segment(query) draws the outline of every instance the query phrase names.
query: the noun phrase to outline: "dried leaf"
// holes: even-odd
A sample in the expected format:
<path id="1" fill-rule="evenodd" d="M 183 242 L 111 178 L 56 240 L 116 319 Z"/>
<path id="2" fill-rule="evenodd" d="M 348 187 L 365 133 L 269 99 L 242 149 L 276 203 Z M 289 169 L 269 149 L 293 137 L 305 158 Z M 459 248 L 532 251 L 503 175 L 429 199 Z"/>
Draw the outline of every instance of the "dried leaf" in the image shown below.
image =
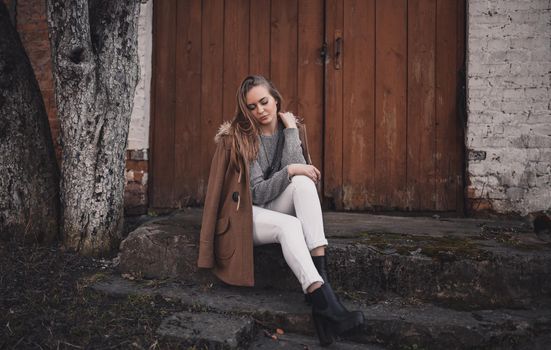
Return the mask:
<path id="1" fill-rule="evenodd" d="M 284 330 L 280 328 L 277 328 L 276 331 L 277 334 L 282 335 L 284 334 Z"/>
<path id="2" fill-rule="evenodd" d="M 134 280 L 136 278 L 130 274 L 123 273 L 121 276 L 122 278 L 130 280 Z"/>

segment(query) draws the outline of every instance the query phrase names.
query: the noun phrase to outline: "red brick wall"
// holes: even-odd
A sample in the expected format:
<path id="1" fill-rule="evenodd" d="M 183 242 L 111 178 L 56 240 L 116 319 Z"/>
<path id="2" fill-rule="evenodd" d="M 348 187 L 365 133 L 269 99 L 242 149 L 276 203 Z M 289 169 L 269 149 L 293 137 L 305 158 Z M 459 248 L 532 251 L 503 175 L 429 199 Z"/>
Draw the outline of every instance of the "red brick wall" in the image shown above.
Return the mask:
<path id="1" fill-rule="evenodd" d="M 16 3 L 16 27 L 31 63 L 40 87 L 48 116 L 58 160 L 60 159 L 61 151 L 58 143 L 59 127 L 59 122 L 57 118 L 54 91 L 54 87 L 51 62 L 51 54 L 46 15 L 46 0 L 18 0 Z M 6 0 L 6 4 L 11 8 L 14 0 Z"/>
<path id="2" fill-rule="evenodd" d="M 46 5 L 46 0 L 1 0 L 13 11 L 13 5 L 16 4 L 15 13 L 16 27 L 35 73 L 40 88 L 42 93 L 48 117 L 58 161 L 61 159 L 61 148 L 59 144 L 59 123 L 55 101 L 50 44 L 48 36 Z M 148 161 L 147 152 L 139 151 L 127 151 L 126 175 L 125 208 L 126 215 L 136 215 L 146 213 L 148 204 L 147 191 L 147 185 Z"/>
<path id="3" fill-rule="evenodd" d="M 146 213 L 148 208 L 147 184 L 148 176 L 148 154 L 147 150 L 128 150 L 126 154 L 126 169 L 125 173 L 126 177 L 125 200 L 125 215 L 138 215 Z"/>

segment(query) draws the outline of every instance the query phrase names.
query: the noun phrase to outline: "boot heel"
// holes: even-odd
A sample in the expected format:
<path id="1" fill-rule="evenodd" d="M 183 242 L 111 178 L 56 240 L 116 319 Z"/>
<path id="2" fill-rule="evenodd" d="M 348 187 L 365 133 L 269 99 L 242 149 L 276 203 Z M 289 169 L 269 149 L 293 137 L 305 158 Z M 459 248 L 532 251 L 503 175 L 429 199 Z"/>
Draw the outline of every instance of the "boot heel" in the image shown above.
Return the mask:
<path id="1" fill-rule="evenodd" d="M 331 333 L 330 328 L 327 323 L 328 321 L 318 315 L 314 314 L 312 315 L 317 335 L 321 346 L 327 346 L 333 343 L 334 341 L 333 337 Z"/>

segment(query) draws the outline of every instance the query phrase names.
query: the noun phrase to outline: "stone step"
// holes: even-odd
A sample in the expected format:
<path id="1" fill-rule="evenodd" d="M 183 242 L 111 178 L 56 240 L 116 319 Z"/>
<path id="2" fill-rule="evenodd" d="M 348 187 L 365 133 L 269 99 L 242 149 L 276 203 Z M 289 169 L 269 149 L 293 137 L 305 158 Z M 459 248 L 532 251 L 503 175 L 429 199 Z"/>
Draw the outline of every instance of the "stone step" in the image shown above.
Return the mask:
<path id="1" fill-rule="evenodd" d="M 551 296 L 551 243 L 539 240 L 521 221 L 415 218 L 349 213 L 324 213 L 326 231 L 330 244 L 328 250 L 329 272 L 334 288 L 355 298 L 367 301 L 383 300 L 397 296 L 414 300 L 418 299 L 458 309 L 474 309 L 504 307 L 522 307 Z M 120 272 L 146 278 L 178 278 L 196 283 L 219 283 L 209 272 L 196 268 L 201 211 L 197 209 L 186 209 L 169 216 L 155 219 L 138 227 L 121 243 L 120 260 Z M 257 287 L 269 287 L 287 290 L 300 290 L 300 286 L 284 260 L 279 245 L 255 246 L 255 278 Z"/>
<path id="2" fill-rule="evenodd" d="M 256 336 L 256 328 L 252 318 L 245 316 L 235 316 L 225 315 L 209 312 L 192 313 L 192 312 L 183 311 L 172 315 L 164 319 L 156 332 L 163 336 L 177 339 L 182 346 L 195 346 L 200 348 L 215 349 L 241 349 L 249 347 L 251 343 Z"/>
<path id="3" fill-rule="evenodd" d="M 276 335 L 276 340 L 266 335 L 257 337 L 250 346 L 250 349 L 257 349 L 270 350 L 285 349 L 316 350 L 327 349 L 327 347 L 320 346 L 316 337 L 302 335 L 294 333 L 285 333 L 282 335 Z M 343 350 L 384 350 L 384 348 L 378 345 L 357 343 L 342 341 L 338 341 L 329 348 Z"/>
<path id="4" fill-rule="evenodd" d="M 278 333 L 259 328 L 251 316 L 237 316 L 229 314 L 221 314 L 213 312 L 194 312 L 182 311 L 165 318 L 156 332 L 160 335 L 177 341 L 180 347 L 184 348 L 229 349 L 259 349 L 270 350 L 281 349 L 322 350 L 317 338 L 294 333 L 284 332 Z M 334 346 L 341 350 L 385 350 L 377 345 L 370 345 L 339 341 Z"/>
<path id="5" fill-rule="evenodd" d="M 412 304 L 400 299 L 386 301 L 368 305 L 356 303 L 343 298 L 343 303 L 350 309 L 361 309 L 366 316 L 366 322 L 362 328 L 341 338 L 335 348 L 350 348 L 383 349 L 545 349 L 551 340 L 551 309 L 549 305 L 534 306 L 529 309 L 499 309 L 493 310 L 459 311 L 422 303 Z M 304 303 L 302 293 L 255 288 L 245 288 L 211 285 L 187 285 L 180 282 L 166 282 L 156 286 L 146 281 L 130 281 L 115 275 L 108 275 L 104 279 L 93 284 L 91 288 L 112 295 L 159 295 L 168 300 L 177 300 L 188 309 L 163 321 L 160 332 L 174 337 L 181 334 L 214 346 L 245 344 L 241 339 L 248 339 L 251 321 L 274 330 L 279 327 L 287 334 L 298 334 L 312 344 L 317 343 L 310 315 L 310 308 Z M 216 325 L 224 320 L 219 314 L 234 320 L 227 335 L 207 335 L 215 333 Z M 261 333 L 249 344 L 250 348 L 272 345 L 264 340 Z M 300 349 L 301 341 L 290 341 Z"/>

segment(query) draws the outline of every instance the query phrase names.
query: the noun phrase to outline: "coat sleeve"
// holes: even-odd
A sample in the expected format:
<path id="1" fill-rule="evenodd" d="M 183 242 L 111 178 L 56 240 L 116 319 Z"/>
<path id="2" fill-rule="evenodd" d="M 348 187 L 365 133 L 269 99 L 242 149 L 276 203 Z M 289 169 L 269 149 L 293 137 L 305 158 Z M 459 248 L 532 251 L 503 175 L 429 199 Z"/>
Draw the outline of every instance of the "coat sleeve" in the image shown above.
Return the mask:
<path id="1" fill-rule="evenodd" d="M 225 172 L 228 166 L 229 160 L 229 151 L 225 146 L 225 137 L 218 142 L 211 164 L 207 189 L 203 211 L 199 245 L 198 264 L 198 268 L 213 268 L 215 260 L 214 257 L 214 234 L 218 213 L 225 176 Z"/>

